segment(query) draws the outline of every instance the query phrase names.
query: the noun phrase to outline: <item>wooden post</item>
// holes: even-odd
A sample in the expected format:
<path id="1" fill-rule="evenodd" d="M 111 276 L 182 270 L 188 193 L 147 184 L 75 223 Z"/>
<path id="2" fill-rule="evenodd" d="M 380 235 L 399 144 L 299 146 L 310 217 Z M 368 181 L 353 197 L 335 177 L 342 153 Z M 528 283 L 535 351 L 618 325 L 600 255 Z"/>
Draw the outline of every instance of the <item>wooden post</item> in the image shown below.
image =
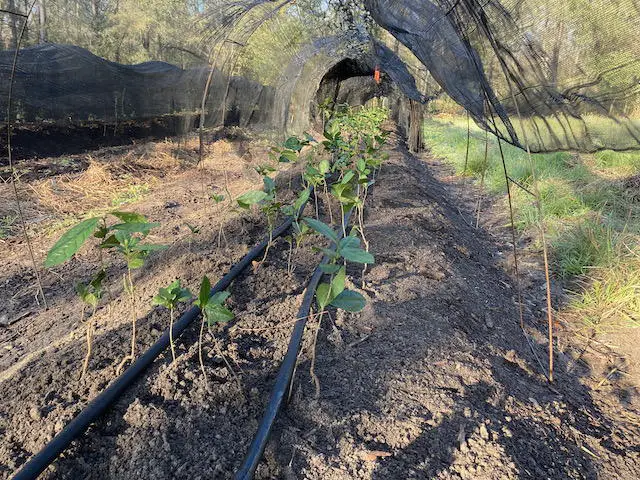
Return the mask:
<path id="1" fill-rule="evenodd" d="M 422 104 L 413 100 L 409 100 L 410 111 L 409 114 L 409 122 L 408 143 L 410 152 L 415 153 L 420 153 L 423 149 L 423 134 L 422 129 L 424 117 L 424 110 Z"/>

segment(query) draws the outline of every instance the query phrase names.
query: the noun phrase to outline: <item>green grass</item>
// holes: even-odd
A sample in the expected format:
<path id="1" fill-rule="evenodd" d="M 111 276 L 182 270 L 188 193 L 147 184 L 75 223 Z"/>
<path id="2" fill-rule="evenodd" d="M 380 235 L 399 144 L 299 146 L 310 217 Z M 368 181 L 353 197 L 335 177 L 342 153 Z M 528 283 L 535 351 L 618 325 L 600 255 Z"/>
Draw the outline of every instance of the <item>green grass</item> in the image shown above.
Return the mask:
<path id="1" fill-rule="evenodd" d="M 6 215 L 1 217 L 0 218 L 0 239 L 4 239 L 8 238 L 11 234 L 16 224 L 18 219 L 18 215 Z"/>
<path id="2" fill-rule="evenodd" d="M 150 190 L 149 185 L 145 184 L 135 184 L 130 186 L 124 191 L 118 193 L 112 200 L 112 206 L 119 207 L 127 204 L 134 203 L 142 199 Z"/>
<path id="3" fill-rule="evenodd" d="M 580 283 L 584 287 L 572 296 L 570 310 L 590 325 L 612 318 L 626 318 L 623 324 L 637 326 L 640 321 L 640 243 L 640 203 L 632 190 L 624 185 L 624 180 L 640 174 L 640 152 L 621 152 L 605 151 L 589 155 L 582 155 L 566 152 L 533 155 L 531 162 L 526 152 L 502 142 L 505 162 L 509 176 L 530 191 L 534 191 L 531 167 L 532 162 L 537 175 L 544 225 L 550 250 L 553 272 L 558 277 Z M 464 168 L 467 145 L 467 122 L 465 117 L 456 115 L 425 120 L 425 140 L 431 151 L 454 167 L 457 174 L 471 176 L 479 183 L 484 171 L 486 189 L 491 194 L 505 197 L 503 206 L 507 207 L 505 179 L 496 137 L 489 135 L 488 158 L 485 162 L 485 133 L 472 123 L 468 162 Z M 520 233 L 536 238 L 538 212 L 532 196 L 517 186 L 512 189 L 516 227 Z M 593 124 L 599 124 L 595 119 L 590 119 Z"/>

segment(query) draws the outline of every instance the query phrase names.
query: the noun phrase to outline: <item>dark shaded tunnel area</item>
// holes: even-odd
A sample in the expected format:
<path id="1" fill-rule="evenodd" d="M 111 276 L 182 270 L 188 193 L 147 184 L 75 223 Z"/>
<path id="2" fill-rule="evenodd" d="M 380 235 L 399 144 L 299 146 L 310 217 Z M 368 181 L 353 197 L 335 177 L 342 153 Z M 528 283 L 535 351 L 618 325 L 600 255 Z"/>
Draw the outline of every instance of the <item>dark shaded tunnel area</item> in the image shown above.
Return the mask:
<path id="1" fill-rule="evenodd" d="M 364 105 L 371 99 L 389 96 L 393 88 L 393 84 L 383 73 L 379 85 L 374 78 L 376 66 L 359 59 L 345 58 L 330 68 L 321 80 L 316 96 L 316 100 L 312 106 L 311 116 L 313 123 L 321 123 L 321 112 L 317 106 L 325 104 L 338 105 L 347 103 L 352 106 Z"/>

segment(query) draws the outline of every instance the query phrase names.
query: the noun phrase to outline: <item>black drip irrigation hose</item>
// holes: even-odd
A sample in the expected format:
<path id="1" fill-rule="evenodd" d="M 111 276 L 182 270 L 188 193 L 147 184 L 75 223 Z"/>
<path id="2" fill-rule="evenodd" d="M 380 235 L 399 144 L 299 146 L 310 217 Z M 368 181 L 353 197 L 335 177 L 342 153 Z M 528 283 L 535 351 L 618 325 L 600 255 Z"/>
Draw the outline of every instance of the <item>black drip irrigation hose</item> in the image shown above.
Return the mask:
<path id="1" fill-rule="evenodd" d="M 59 433 L 39 452 L 35 455 L 14 475 L 13 480 L 34 480 L 77 438 L 102 414 L 118 399 L 170 344 L 169 329 L 146 351 L 120 376 L 90 403 Z M 285 222 L 273 231 L 272 238 L 268 237 L 256 246 L 235 265 L 229 271 L 212 289 L 210 295 L 226 290 L 237 276 L 250 265 L 252 261 L 259 257 L 271 241 L 283 235 L 291 226 L 293 222 L 293 217 L 289 217 Z M 182 334 L 191 323 L 198 318 L 201 313 L 200 308 L 193 306 L 174 323 L 173 330 L 174 338 Z M 305 207 L 306 202 L 298 212 L 298 217 Z"/>
<path id="2" fill-rule="evenodd" d="M 286 354 L 282 363 L 266 409 L 260 425 L 241 468 L 235 476 L 235 480 L 251 480 L 262 457 L 272 429 L 284 399 L 290 387 L 297 362 L 298 355 L 301 347 L 304 332 L 314 298 L 316 289 L 324 274 L 320 266 L 327 263 L 329 259 L 325 256 L 314 272 L 309 282 L 300 308 L 297 315 L 297 320 L 294 326 Z M 344 225 L 348 225 L 352 210 L 348 210 L 344 217 Z M 330 250 L 337 248 L 336 244 L 331 244 Z M 342 239 L 342 228 L 337 237 Z"/>

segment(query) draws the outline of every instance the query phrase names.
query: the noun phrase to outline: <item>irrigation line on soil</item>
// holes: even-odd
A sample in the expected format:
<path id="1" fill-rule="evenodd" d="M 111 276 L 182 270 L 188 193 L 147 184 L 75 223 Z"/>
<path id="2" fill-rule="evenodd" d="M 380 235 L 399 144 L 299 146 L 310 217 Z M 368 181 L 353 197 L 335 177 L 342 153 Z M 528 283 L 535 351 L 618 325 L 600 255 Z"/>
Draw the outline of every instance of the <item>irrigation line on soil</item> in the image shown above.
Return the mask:
<path id="1" fill-rule="evenodd" d="M 307 286 L 302 303 L 297 315 L 297 320 L 293 329 L 287 351 L 281 366 L 266 409 L 257 432 L 250 446 L 242 466 L 235 476 L 235 480 L 251 480 L 262 457 L 272 429 L 284 399 L 290 387 L 296 366 L 310 309 L 313 303 L 316 289 L 322 278 L 325 274 L 319 266 L 327 263 L 329 259 L 325 256 L 314 272 Z M 347 225 L 353 210 L 351 209 L 343 217 L 343 225 Z M 341 239 L 343 234 L 342 229 L 338 228 L 338 239 Z M 333 250 L 338 247 L 332 243 L 329 249 Z"/>
<path id="2" fill-rule="evenodd" d="M 170 344 L 170 331 L 167 329 L 160 338 L 108 387 L 92 401 L 58 434 L 39 452 L 30 459 L 14 476 L 12 480 L 32 480 L 37 478 L 51 463 L 103 413 L 118 399 Z M 266 248 L 270 240 L 269 235 L 256 246 L 235 265 L 229 271 L 211 290 L 210 295 L 226 290 L 239 274 L 243 272 Z M 172 331 L 175 339 L 182 334 L 191 323 L 198 318 L 201 313 L 200 308 L 193 306 L 175 322 Z M 273 239 L 280 237 L 290 228 L 293 222 L 293 217 L 289 217 L 283 224 L 273 231 Z M 298 217 L 305 207 L 306 202 L 298 213 Z"/>

